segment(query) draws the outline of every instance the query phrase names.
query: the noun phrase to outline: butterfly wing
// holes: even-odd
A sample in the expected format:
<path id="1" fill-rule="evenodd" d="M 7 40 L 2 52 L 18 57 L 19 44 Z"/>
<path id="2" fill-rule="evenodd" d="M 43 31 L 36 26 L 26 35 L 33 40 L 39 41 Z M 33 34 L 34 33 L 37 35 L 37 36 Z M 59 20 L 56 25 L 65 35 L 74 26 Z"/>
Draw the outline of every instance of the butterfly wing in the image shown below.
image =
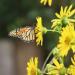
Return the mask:
<path id="1" fill-rule="evenodd" d="M 34 36 L 35 38 L 34 29 L 32 28 L 28 28 L 28 30 L 22 34 L 22 40 L 29 42 L 29 41 L 33 41 L 35 39 Z"/>
<path id="2" fill-rule="evenodd" d="M 35 39 L 34 28 L 32 27 L 23 27 L 25 28 L 20 28 L 19 30 L 19 28 L 11 31 L 9 34 L 9 36 L 16 37 L 17 37 L 24 41 L 29 42 L 34 40 Z"/>

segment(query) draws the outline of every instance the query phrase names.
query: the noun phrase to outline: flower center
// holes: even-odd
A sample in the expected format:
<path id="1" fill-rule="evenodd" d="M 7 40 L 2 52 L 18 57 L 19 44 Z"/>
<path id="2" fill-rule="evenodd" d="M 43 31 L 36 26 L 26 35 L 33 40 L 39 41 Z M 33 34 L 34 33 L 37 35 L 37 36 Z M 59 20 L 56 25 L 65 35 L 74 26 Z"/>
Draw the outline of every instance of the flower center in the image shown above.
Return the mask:
<path id="1" fill-rule="evenodd" d="M 71 41 L 72 40 L 68 37 L 67 36 L 64 42 L 68 45 L 69 45 Z"/>
<path id="2" fill-rule="evenodd" d="M 32 68 L 31 71 L 31 75 L 36 75 L 36 70 Z"/>

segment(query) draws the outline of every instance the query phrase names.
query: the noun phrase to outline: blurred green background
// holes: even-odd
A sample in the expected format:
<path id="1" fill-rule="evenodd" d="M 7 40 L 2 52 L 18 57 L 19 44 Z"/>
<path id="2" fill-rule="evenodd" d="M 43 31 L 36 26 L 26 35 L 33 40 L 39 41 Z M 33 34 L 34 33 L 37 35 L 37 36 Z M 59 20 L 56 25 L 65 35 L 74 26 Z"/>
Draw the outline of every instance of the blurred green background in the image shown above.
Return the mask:
<path id="1" fill-rule="evenodd" d="M 52 6 L 50 8 L 48 5 L 44 6 L 41 4 L 40 5 L 40 0 L 0 0 L 0 38 L 3 38 L 8 37 L 9 30 L 10 31 L 14 29 L 19 27 L 23 27 L 28 25 L 29 26 L 35 26 L 36 22 L 36 17 L 38 16 L 42 16 L 43 18 L 43 25 L 47 27 L 48 28 L 50 28 L 51 24 L 51 23 L 50 21 L 55 18 L 55 12 L 59 12 L 60 10 L 61 5 L 64 5 L 62 6 L 73 4 L 74 8 L 75 6 L 75 0 L 53 0 Z M 58 41 L 57 40 L 58 35 L 55 33 L 51 34 L 53 33 L 49 33 L 45 35 L 48 35 L 46 36 L 45 37 L 44 47 L 51 48 L 56 44 L 54 42 Z M 47 39 L 50 38 L 52 39 Z M 53 39 L 55 40 L 52 40 Z"/>
<path id="2" fill-rule="evenodd" d="M 55 12 L 59 12 L 60 10 L 61 5 L 64 6 L 68 5 L 69 7 L 72 3 L 73 4 L 73 8 L 75 8 L 75 0 L 52 0 L 53 2 L 51 7 L 47 6 L 49 5 L 43 6 L 44 5 L 40 4 L 40 0 L 0 0 L 0 39 L 7 38 L 7 39 L 12 38 L 13 40 L 13 38 L 8 36 L 8 33 L 12 30 L 19 27 L 31 26 L 35 26 L 36 24 L 36 18 L 37 16 L 41 16 L 43 19 L 43 25 L 49 29 L 50 29 L 51 25 L 51 20 L 55 18 L 56 18 L 55 13 Z M 27 62 L 28 61 L 30 57 L 34 56 L 38 56 L 40 60 L 40 62 L 39 62 L 42 67 L 44 61 L 48 54 L 50 50 L 56 46 L 58 40 L 59 34 L 50 32 L 48 32 L 48 33 L 44 35 L 44 40 L 43 47 L 39 48 L 41 47 L 35 46 L 37 45 L 33 43 L 31 44 L 32 43 L 26 44 L 26 43 L 16 39 L 18 41 L 16 42 L 17 41 L 13 42 L 16 44 L 14 44 L 16 48 L 17 49 L 13 50 L 11 46 L 10 45 L 10 43 L 8 44 L 8 41 L 6 44 L 4 41 L 4 45 L 0 40 L 0 42 L 3 46 L 3 48 L 5 47 L 3 56 L 4 58 L 6 66 L 9 63 L 8 62 L 8 61 L 9 60 L 5 60 L 6 58 L 8 59 L 8 55 L 9 53 L 10 55 L 9 57 L 12 56 L 13 56 L 13 58 L 16 64 L 16 66 L 18 65 L 17 71 L 20 73 L 16 74 L 6 74 L 6 73 L 3 75 L 27 75 L 25 74 L 26 70 Z M 6 48 L 7 43 L 10 48 L 9 50 L 7 49 Z M 66 61 L 71 59 L 68 58 L 68 59 L 64 61 L 68 62 Z M 9 67 L 9 69 L 9 73 L 11 69 Z M 5 65 L 4 69 L 6 67 L 7 70 L 8 66 L 7 68 Z M 2 48 L 0 51 L 3 51 Z M 11 59 L 12 61 L 11 57 L 10 60 L 11 58 L 10 62 L 11 64 Z M 10 51 L 15 51 L 13 52 L 15 53 L 12 52 Z M 7 64 L 6 63 L 6 61 L 7 61 Z M 15 69 L 15 64 L 14 67 Z M 0 55 L 2 55 L 1 53 Z M 5 54 L 5 58 L 4 56 Z M 3 58 L 2 59 L 3 61 Z M 13 55 L 12 54 L 13 53 Z"/>

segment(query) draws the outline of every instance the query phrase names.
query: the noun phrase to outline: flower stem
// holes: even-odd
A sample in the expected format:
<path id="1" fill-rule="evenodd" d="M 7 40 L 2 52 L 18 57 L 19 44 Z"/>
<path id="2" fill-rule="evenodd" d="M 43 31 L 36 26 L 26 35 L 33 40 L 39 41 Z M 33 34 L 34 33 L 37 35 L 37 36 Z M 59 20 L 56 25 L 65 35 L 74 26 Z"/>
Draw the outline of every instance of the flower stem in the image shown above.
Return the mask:
<path id="1" fill-rule="evenodd" d="M 52 54 L 53 52 L 53 50 L 52 50 L 47 57 L 43 65 L 42 70 L 43 72 L 44 70 L 44 74 L 46 70 L 45 67 L 48 60 Z"/>
<path id="2" fill-rule="evenodd" d="M 55 32 L 59 33 L 59 31 L 53 30 L 46 30 L 51 32 Z"/>

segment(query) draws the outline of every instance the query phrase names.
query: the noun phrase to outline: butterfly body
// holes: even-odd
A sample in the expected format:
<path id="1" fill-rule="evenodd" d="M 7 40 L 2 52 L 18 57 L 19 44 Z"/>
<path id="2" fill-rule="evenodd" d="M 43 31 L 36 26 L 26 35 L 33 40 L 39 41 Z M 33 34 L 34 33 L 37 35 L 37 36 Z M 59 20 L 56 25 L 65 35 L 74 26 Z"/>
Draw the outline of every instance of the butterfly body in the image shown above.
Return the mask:
<path id="1" fill-rule="evenodd" d="M 28 26 L 23 28 L 19 28 L 12 30 L 9 34 L 9 36 L 17 37 L 26 42 L 29 42 L 35 40 L 35 36 L 34 29 L 33 27 Z"/>

